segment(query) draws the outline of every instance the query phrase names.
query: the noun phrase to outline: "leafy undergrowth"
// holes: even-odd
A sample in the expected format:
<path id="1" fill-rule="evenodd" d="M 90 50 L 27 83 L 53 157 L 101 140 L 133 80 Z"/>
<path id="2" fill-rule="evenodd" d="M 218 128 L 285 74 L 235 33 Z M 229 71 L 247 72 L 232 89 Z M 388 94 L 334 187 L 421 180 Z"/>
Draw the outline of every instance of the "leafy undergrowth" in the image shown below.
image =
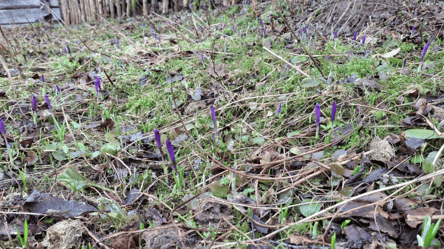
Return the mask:
<path id="1" fill-rule="evenodd" d="M 336 248 L 403 248 L 415 246 L 424 217 L 441 214 L 442 172 L 440 123 L 444 118 L 441 74 L 444 63 L 439 32 L 414 23 L 408 23 L 399 17 L 396 28 L 382 28 L 380 19 L 363 18 L 367 28 L 343 24 L 345 20 L 335 22 L 343 13 L 327 17 L 322 8 L 313 9 L 308 5 L 288 6 L 282 1 L 277 11 L 268 6 L 237 6 L 227 9 L 185 11 L 166 17 L 154 14 L 149 17 L 88 23 L 77 27 L 43 24 L 3 30 L 7 39 L 2 51 L 10 70 L 11 78 L 3 70 L 0 116 L 4 124 L 1 141 L 2 165 L 0 172 L 4 221 L 1 225 L 5 241 L 0 243 L 9 248 L 39 243 L 49 248 L 67 248 L 72 245 L 99 248 L 294 248 L 303 245 L 330 248 L 331 238 L 335 236 Z M 297 19 L 315 12 L 325 19 Z M 437 245 L 441 239 L 439 232 L 433 244 Z M 419 10 L 429 9 L 434 7 L 421 5 Z M 28 233 L 27 241 L 21 238 Z"/>

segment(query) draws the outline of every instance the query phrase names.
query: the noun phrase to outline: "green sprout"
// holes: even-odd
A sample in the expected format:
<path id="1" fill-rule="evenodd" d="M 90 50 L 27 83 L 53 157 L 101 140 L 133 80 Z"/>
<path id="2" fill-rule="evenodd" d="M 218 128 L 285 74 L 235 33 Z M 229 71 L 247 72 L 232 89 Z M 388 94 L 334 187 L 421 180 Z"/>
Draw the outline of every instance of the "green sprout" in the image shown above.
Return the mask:
<path id="1" fill-rule="evenodd" d="M 427 216 L 425 216 L 422 228 L 421 236 L 417 234 L 418 246 L 425 247 L 430 247 L 434 239 L 434 238 L 438 231 L 441 220 L 440 218 L 437 223 L 433 224 L 430 222 L 432 221 L 431 217 Z"/>
<path id="2" fill-rule="evenodd" d="M 28 227 L 27 220 L 26 218 L 24 223 L 23 230 L 23 238 L 22 238 L 20 233 L 16 225 L 14 225 L 17 233 L 17 237 L 18 237 L 22 246 L 22 248 L 27 248 L 28 238 Z"/>

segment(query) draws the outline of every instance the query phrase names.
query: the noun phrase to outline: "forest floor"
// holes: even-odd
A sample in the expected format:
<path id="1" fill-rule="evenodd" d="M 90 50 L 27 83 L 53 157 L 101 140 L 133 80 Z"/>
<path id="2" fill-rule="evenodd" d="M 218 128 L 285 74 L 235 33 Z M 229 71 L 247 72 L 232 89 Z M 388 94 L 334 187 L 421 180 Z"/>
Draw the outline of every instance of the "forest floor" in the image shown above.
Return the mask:
<path id="1" fill-rule="evenodd" d="M 437 235 L 422 235 L 428 216 L 435 224 L 443 215 L 443 161 L 444 87 L 443 4 L 418 1 L 339 1 L 278 2 L 277 9 L 266 3 L 225 8 L 188 10 L 164 16 L 153 13 L 146 17 L 102 21 L 74 26 L 43 24 L 4 28 L 0 48 L 10 75 L 2 68 L 0 72 L 0 148 L 1 154 L 0 181 L 1 247 L 6 248 L 340 248 L 419 248 L 417 243 L 443 248 L 444 230 L 437 230 Z"/>

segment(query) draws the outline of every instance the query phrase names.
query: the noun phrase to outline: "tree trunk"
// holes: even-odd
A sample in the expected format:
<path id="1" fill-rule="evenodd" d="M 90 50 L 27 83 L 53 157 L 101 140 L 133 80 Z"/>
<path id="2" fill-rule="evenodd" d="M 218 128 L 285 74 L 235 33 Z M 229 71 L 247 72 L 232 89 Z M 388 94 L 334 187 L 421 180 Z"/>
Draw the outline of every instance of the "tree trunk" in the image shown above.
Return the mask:
<path id="1" fill-rule="evenodd" d="M 148 3 L 147 1 L 149 0 L 143 0 L 143 16 L 147 16 L 148 15 L 147 11 L 148 13 Z"/>
<path id="2" fill-rule="evenodd" d="M 114 0 L 109 0 L 109 9 L 111 17 L 113 18 L 115 17 L 114 12 Z"/>
<path id="3" fill-rule="evenodd" d="M 98 0 L 98 8 L 100 17 L 105 17 L 104 15 L 103 4 L 103 0 Z"/>
<path id="4" fill-rule="evenodd" d="M 158 13 L 159 9 L 159 4 L 158 0 L 152 0 L 151 4 L 152 2 L 152 7 L 154 12 Z"/>
<path id="5" fill-rule="evenodd" d="M 163 6 L 162 13 L 164 14 L 168 13 L 169 5 L 169 0 L 163 0 L 163 4 L 162 8 Z"/>
<path id="6" fill-rule="evenodd" d="M 127 0 L 127 4 L 126 8 L 127 18 L 131 16 L 131 0 Z"/>
<path id="7" fill-rule="evenodd" d="M 121 18 L 122 14 L 121 9 L 121 5 L 120 1 L 122 0 L 114 0 L 116 1 L 115 4 L 116 2 L 117 12 L 117 17 L 120 18 Z"/>

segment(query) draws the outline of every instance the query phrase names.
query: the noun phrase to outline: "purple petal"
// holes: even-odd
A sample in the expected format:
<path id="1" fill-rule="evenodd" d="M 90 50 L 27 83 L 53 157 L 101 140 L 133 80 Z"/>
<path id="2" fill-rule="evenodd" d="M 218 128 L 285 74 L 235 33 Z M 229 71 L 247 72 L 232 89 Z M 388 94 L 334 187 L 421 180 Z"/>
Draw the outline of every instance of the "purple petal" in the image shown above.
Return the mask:
<path id="1" fill-rule="evenodd" d="M 366 36 L 363 36 L 362 42 L 363 46 L 365 44 Z"/>
<path id="2" fill-rule="evenodd" d="M 167 139 L 166 142 L 167 150 L 169 154 L 170 158 L 170 159 L 173 163 L 173 165 L 176 161 L 174 150 L 174 149 L 169 139 Z"/>
<path id="3" fill-rule="evenodd" d="M 97 75 L 95 78 L 95 84 L 97 84 L 98 89 L 101 89 L 101 84 L 100 79 Z"/>
<path id="4" fill-rule="evenodd" d="M 276 115 L 278 115 L 281 111 L 281 107 L 282 103 L 279 103 L 279 105 L 276 111 Z"/>
<path id="5" fill-rule="evenodd" d="M 423 61 L 424 58 L 426 54 L 430 44 L 430 40 L 429 43 L 428 41 L 424 48 L 421 56 L 421 60 L 419 61 Z"/>
<path id="6" fill-rule="evenodd" d="M 319 127 L 320 121 L 320 113 L 321 115 L 320 110 L 320 105 L 317 103 L 315 107 L 315 115 L 317 127 Z"/>
<path id="7" fill-rule="evenodd" d="M 49 110 L 53 109 L 52 108 L 49 98 L 46 94 L 45 96 L 45 100 L 47 104 Z"/>
<path id="8" fill-rule="evenodd" d="M 0 117 L 0 132 L 4 135 L 6 135 L 5 125 L 2 119 Z"/>
<path id="9" fill-rule="evenodd" d="M 354 32 L 354 39 L 356 42 L 357 38 L 357 32 Z"/>
<path id="10" fill-rule="evenodd" d="M 211 108 L 211 113 L 214 126 L 214 129 L 218 129 L 216 127 L 216 121 L 215 110 L 213 106 L 211 106 L 210 110 Z"/>
<path id="11" fill-rule="evenodd" d="M 337 105 L 336 100 L 333 104 L 331 114 L 331 120 L 333 124 L 335 120 L 336 111 L 337 109 Z"/>
<path id="12" fill-rule="evenodd" d="M 34 95 L 32 95 L 32 107 L 34 112 L 36 112 L 36 99 Z"/>
<path id="13" fill-rule="evenodd" d="M 156 129 L 155 131 L 154 129 L 156 143 L 158 148 L 160 149 L 158 150 L 162 150 L 161 137 L 158 129 Z"/>

